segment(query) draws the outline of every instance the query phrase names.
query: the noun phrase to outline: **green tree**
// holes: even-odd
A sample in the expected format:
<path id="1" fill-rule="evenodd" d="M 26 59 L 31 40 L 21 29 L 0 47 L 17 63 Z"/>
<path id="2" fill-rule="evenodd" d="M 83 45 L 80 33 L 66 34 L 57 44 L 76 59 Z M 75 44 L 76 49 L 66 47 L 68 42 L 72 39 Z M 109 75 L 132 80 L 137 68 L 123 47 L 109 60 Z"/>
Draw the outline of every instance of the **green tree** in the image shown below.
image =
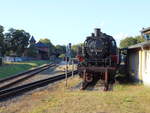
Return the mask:
<path id="1" fill-rule="evenodd" d="M 142 37 L 140 36 L 137 36 L 133 37 L 127 37 L 124 39 L 120 41 L 120 46 L 121 48 L 125 48 L 129 46 L 134 45 L 138 43 L 144 42 L 146 40 Z"/>
<path id="2" fill-rule="evenodd" d="M 83 43 L 74 45 L 71 47 L 72 57 L 76 57 L 78 49 L 78 47 L 84 45 L 82 44 Z"/>
<path id="3" fill-rule="evenodd" d="M 29 43 L 28 43 L 30 36 L 30 34 L 23 30 L 19 30 L 11 28 L 12 29 L 9 29 L 8 33 L 5 34 L 5 40 L 8 51 L 13 51 L 11 52 L 16 53 L 17 56 L 21 56 L 24 52 L 24 51 L 27 47 Z"/>
<path id="4" fill-rule="evenodd" d="M 146 41 L 145 38 L 144 38 L 141 36 L 137 36 L 133 37 L 137 40 L 137 43 L 140 43 Z"/>
<path id="5" fill-rule="evenodd" d="M 55 53 L 56 57 L 59 57 L 61 54 L 65 54 L 66 52 L 66 46 L 64 45 L 56 45 L 55 48 Z"/>
<path id="6" fill-rule="evenodd" d="M 3 35 L 4 29 L 4 27 L 0 25 L 0 57 L 2 53 L 2 57 L 4 55 L 5 51 L 4 38 L 4 33 Z"/>
<path id="7" fill-rule="evenodd" d="M 49 41 L 51 40 L 47 38 L 43 38 L 38 41 L 48 45 L 52 45 L 51 41 Z"/>
<path id="8" fill-rule="evenodd" d="M 61 54 L 60 53 L 59 58 L 64 59 L 65 58 L 65 54 Z"/>

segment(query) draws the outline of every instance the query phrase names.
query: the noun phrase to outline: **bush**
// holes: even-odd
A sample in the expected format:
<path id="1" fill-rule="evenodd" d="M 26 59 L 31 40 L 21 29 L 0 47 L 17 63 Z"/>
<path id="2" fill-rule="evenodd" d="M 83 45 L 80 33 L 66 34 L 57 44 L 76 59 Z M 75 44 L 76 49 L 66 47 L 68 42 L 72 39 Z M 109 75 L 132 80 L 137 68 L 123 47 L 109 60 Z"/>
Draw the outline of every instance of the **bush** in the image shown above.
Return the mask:
<path id="1" fill-rule="evenodd" d="M 59 54 L 59 58 L 64 59 L 65 58 L 65 54 L 61 54 L 60 56 Z"/>

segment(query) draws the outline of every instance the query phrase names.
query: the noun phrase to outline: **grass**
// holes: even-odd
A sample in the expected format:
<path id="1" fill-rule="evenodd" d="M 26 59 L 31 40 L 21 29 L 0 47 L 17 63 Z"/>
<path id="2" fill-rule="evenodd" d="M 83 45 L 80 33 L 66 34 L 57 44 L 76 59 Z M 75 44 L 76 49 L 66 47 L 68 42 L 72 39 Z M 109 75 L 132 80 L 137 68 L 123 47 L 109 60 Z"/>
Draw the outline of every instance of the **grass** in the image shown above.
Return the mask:
<path id="1" fill-rule="evenodd" d="M 6 63 L 2 66 L 0 66 L 0 78 L 2 78 L 13 75 L 19 73 L 23 71 L 25 71 L 32 68 L 39 66 L 43 64 L 48 63 L 48 61 L 37 60 L 39 61 L 35 61 L 21 62 L 8 62 Z"/>
<path id="2" fill-rule="evenodd" d="M 77 77 L 68 80 L 68 88 L 65 87 L 65 83 L 64 81 L 60 83 L 56 84 L 50 88 L 51 89 L 35 92 L 31 95 L 27 96 L 22 100 L 20 100 L 16 103 L 14 102 L 8 106 L 0 109 L 0 112 L 5 113 L 15 112 L 16 113 L 150 113 L 150 88 L 142 85 L 130 85 L 132 84 L 124 85 L 115 85 L 113 91 L 106 92 L 100 91 L 89 91 L 71 90 L 70 87 L 73 86 L 79 82 L 81 80 Z"/>

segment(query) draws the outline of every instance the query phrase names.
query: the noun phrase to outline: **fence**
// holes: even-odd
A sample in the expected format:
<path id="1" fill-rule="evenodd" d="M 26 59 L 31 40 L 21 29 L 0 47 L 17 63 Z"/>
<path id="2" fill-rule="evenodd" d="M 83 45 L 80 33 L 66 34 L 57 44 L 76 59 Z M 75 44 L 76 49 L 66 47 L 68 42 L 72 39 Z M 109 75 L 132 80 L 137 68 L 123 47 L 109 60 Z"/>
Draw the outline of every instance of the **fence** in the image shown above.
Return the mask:
<path id="1" fill-rule="evenodd" d="M 27 57 L 14 57 L 6 56 L 4 57 L 3 58 L 3 62 L 20 62 L 24 61 L 35 60 L 35 59 Z"/>

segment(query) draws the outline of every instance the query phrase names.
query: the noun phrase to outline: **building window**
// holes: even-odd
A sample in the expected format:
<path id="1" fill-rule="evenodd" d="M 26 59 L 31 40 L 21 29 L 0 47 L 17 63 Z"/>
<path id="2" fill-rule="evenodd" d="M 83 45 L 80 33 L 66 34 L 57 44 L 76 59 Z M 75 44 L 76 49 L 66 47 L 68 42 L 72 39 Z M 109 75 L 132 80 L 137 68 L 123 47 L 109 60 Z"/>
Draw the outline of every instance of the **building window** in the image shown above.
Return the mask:
<path id="1" fill-rule="evenodd" d="M 144 34 L 144 37 L 146 40 L 150 40 L 150 34 Z"/>

